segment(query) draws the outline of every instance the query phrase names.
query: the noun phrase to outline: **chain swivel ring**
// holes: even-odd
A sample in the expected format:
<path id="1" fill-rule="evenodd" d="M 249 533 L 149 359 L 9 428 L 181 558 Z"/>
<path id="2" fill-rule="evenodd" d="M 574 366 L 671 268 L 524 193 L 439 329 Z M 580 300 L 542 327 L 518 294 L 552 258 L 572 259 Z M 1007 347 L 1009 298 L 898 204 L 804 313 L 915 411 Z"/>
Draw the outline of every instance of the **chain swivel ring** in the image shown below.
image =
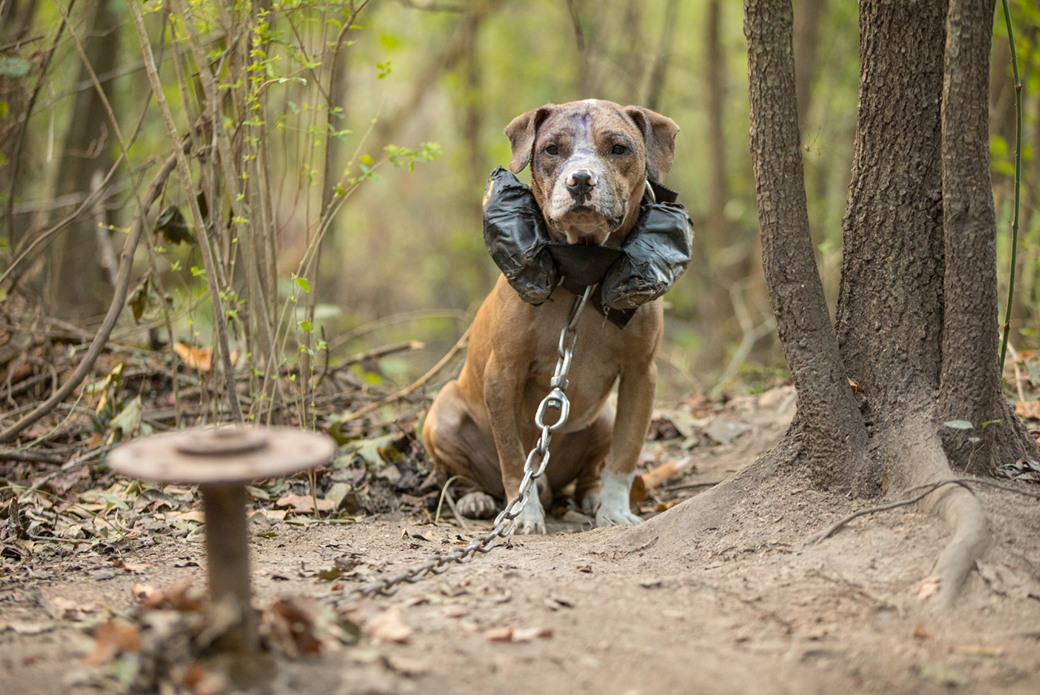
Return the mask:
<path id="1" fill-rule="evenodd" d="M 536 412 L 535 423 L 541 431 L 538 441 L 526 459 L 523 476 L 518 495 L 509 501 L 496 518 L 492 529 L 484 535 L 475 537 L 465 546 L 456 548 L 446 555 L 433 555 L 419 565 L 405 570 L 394 576 L 359 588 L 355 592 L 363 596 L 382 595 L 388 596 L 394 593 L 398 584 L 405 582 L 414 583 L 432 574 L 436 575 L 445 572 L 450 564 L 470 561 L 476 552 L 487 553 L 495 546 L 494 539 L 508 537 L 515 528 L 518 518 L 530 499 L 532 483 L 544 473 L 550 458 L 549 447 L 553 433 L 566 425 L 571 406 L 565 392 L 577 337 L 577 323 L 595 285 L 588 285 L 581 296 L 577 297 L 571 309 L 567 324 L 561 331 L 558 350 L 559 356 L 551 382 L 552 390 L 541 402 Z M 546 412 L 551 409 L 560 411 L 556 422 L 549 424 L 544 422 Z"/>

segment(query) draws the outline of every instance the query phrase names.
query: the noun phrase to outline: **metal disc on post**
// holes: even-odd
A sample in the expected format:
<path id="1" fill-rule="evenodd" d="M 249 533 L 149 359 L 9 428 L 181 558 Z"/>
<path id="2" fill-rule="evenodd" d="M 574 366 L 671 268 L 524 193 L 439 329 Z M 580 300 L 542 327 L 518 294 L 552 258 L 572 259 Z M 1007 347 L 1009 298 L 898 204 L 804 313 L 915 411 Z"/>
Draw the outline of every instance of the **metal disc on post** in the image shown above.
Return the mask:
<path id="1" fill-rule="evenodd" d="M 287 476 L 327 462 L 335 452 L 335 443 L 325 435 L 287 427 L 253 427 L 234 426 L 197 428 L 135 440 L 120 447 L 109 455 L 108 462 L 113 470 L 135 478 L 164 483 L 199 484 L 204 504 L 209 594 L 213 604 L 231 605 L 240 618 L 237 627 L 227 633 L 220 644 L 229 651 L 248 652 L 257 649 L 256 618 L 251 607 L 248 538 L 245 483 L 259 479 Z"/>

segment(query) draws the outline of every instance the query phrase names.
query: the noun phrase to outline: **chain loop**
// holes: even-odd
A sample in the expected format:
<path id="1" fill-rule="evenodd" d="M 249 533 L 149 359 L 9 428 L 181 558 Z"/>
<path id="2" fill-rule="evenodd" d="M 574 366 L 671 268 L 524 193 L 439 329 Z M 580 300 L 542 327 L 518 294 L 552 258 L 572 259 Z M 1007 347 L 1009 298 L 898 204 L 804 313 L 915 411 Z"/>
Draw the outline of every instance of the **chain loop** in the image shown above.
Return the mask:
<path id="1" fill-rule="evenodd" d="M 492 529 L 485 534 L 475 537 L 463 547 L 458 547 L 445 555 L 433 555 L 417 566 L 404 570 L 396 575 L 360 587 L 352 592 L 364 596 L 381 595 L 390 596 L 402 582 L 415 583 L 431 575 L 439 575 L 446 571 L 452 563 L 462 563 L 471 560 L 475 552 L 486 553 L 496 546 L 495 539 L 508 537 L 514 531 L 520 515 L 529 501 L 532 483 L 544 473 L 550 458 L 549 448 L 553 433 L 565 425 L 569 416 L 570 404 L 565 392 L 577 337 L 577 323 L 595 285 L 589 285 L 572 306 L 567 324 L 561 331 L 558 350 L 559 356 L 551 382 L 552 390 L 541 402 L 536 412 L 535 424 L 541 431 L 537 442 L 525 461 L 524 474 L 517 496 L 510 500 L 496 518 Z M 555 423 L 545 424 L 544 418 L 548 409 L 558 409 L 559 415 Z"/>

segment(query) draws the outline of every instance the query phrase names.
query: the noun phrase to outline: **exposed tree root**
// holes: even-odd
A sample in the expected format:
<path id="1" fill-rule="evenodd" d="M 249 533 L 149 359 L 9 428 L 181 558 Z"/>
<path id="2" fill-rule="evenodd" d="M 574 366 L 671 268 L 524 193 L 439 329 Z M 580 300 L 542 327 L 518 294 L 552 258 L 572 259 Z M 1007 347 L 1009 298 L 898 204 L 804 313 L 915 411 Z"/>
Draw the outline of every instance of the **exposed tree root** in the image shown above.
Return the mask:
<path id="1" fill-rule="evenodd" d="M 921 511 L 937 515 L 945 521 L 951 532 L 951 538 L 939 555 L 931 573 L 920 585 L 919 596 L 941 610 L 949 608 L 961 590 L 976 561 L 982 557 L 989 545 L 991 537 L 987 518 L 979 502 L 971 491 L 961 486 L 939 488 L 920 502 Z M 954 477 L 943 449 L 940 437 L 930 418 L 917 414 L 906 419 L 903 425 L 890 430 L 878 450 L 884 460 L 889 462 L 889 475 L 895 487 L 902 489 L 931 484 Z"/>
<path id="2" fill-rule="evenodd" d="M 975 496 L 951 471 L 937 430 L 927 417 L 910 416 L 906 423 L 889 431 L 873 450 L 877 458 L 887 464 L 891 492 L 928 488 L 919 497 L 890 505 L 882 505 L 872 511 L 914 503 L 923 511 L 940 517 L 951 531 L 950 539 L 938 555 L 931 572 L 919 585 L 918 596 L 936 611 L 944 611 L 951 607 L 977 562 L 987 552 L 991 539 L 987 517 Z M 768 487 L 775 476 L 790 474 L 784 470 L 800 458 L 798 425 L 794 425 L 776 445 L 747 468 L 722 483 L 642 525 L 604 539 L 605 550 L 624 553 L 662 540 L 661 546 L 688 543 L 690 538 L 701 537 L 710 532 L 725 533 L 728 523 L 740 523 L 740 518 L 733 519 L 733 511 L 755 488 Z"/>

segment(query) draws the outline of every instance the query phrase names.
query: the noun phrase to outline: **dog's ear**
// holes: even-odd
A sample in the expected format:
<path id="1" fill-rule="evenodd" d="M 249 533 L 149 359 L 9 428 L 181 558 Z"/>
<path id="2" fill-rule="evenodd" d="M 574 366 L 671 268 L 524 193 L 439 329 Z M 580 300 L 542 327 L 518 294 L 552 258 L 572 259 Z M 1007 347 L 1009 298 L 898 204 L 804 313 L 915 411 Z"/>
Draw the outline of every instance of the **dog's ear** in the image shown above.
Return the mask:
<path id="1" fill-rule="evenodd" d="M 643 132 L 646 152 L 647 174 L 650 180 L 659 184 L 671 168 L 674 158 L 674 139 L 679 130 L 679 126 L 669 118 L 639 106 L 630 105 L 624 108 L 625 112 Z"/>
<path id="2" fill-rule="evenodd" d="M 513 119 L 505 129 L 505 135 L 511 140 L 512 156 L 510 168 L 514 174 L 521 172 L 529 163 L 532 159 L 534 142 L 538 127 L 542 124 L 553 108 L 553 104 L 548 104 L 542 107 L 527 112 Z"/>

